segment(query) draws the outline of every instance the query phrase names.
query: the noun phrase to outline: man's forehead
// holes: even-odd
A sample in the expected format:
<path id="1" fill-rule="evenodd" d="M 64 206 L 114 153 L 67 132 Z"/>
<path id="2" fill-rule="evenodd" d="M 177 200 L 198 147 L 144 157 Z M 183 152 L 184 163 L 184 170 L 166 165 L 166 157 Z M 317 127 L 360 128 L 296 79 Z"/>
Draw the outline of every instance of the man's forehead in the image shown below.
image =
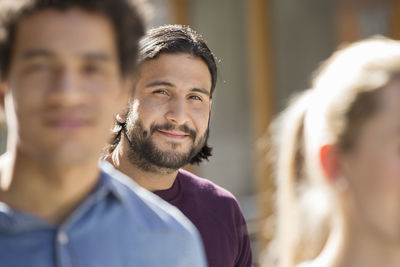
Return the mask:
<path id="1" fill-rule="evenodd" d="M 172 75 L 177 76 L 184 78 L 187 73 L 194 73 L 193 71 L 195 68 L 197 74 L 201 72 L 207 76 L 207 80 L 210 79 L 211 81 L 211 74 L 206 63 L 201 57 L 187 53 L 181 52 L 176 53 L 160 53 L 157 57 L 143 61 L 139 66 L 137 74 L 138 79 L 145 78 L 156 77 Z"/>
<path id="2" fill-rule="evenodd" d="M 24 51 L 28 49 L 41 50 L 45 49 L 54 51 L 71 52 L 79 52 L 97 50 L 115 50 L 115 41 L 113 29 L 110 22 L 104 16 L 92 13 L 76 8 L 72 8 L 64 11 L 60 11 L 55 9 L 45 9 L 32 14 L 22 19 L 18 24 L 16 30 L 16 36 L 14 46 L 14 50 Z"/>

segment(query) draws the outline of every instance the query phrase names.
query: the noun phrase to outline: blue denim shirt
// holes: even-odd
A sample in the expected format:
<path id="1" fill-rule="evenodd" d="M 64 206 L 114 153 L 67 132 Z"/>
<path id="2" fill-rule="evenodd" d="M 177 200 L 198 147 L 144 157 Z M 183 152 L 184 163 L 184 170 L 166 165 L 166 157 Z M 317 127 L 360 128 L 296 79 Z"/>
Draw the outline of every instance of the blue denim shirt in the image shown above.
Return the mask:
<path id="1" fill-rule="evenodd" d="M 113 168 L 111 164 L 102 161 L 100 165 L 102 171 L 98 184 L 93 191 L 69 217 L 61 226 L 54 226 L 30 214 L 19 212 L 0 202 L 0 266 L 9 267 L 137 267 L 167 266 L 176 267 L 206 267 L 203 248 L 197 231 L 187 218 L 182 215 L 178 210 L 144 189 L 138 186 L 127 177 Z"/>

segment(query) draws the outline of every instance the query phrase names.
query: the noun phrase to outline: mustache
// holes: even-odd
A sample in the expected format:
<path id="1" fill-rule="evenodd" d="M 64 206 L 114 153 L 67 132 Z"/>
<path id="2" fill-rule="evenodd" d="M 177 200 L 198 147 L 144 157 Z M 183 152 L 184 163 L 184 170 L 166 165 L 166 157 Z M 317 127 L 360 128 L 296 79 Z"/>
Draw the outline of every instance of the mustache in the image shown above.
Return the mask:
<path id="1" fill-rule="evenodd" d="M 168 131 L 173 130 L 178 130 L 183 132 L 187 134 L 194 140 L 196 139 L 196 131 L 190 128 L 186 125 L 175 126 L 169 123 L 164 123 L 166 124 L 158 125 L 160 124 L 155 124 L 151 125 L 150 130 L 150 135 L 152 135 L 155 131 L 160 130 L 164 130 Z"/>

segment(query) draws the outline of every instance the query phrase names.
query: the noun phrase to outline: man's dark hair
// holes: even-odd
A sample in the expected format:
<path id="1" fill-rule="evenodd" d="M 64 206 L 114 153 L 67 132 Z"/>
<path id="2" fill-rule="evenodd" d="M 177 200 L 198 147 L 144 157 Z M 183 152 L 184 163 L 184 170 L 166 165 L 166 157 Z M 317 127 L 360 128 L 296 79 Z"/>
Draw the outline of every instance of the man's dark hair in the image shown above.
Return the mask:
<path id="1" fill-rule="evenodd" d="M 2 81 L 6 79 L 10 65 L 10 61 L 13 51 L 17 26 L 22 19 L 43 10 L 50 9 L 65 11 L 71 8 L 79 8 L 88 12 L 102 15 L 109 19 L 113 27 L 115 33 L 119 59 L 120 69 L 123 76 L 132 74 L 136 66 L 138 50 L 138 41 L 144 34 L 144 29 L 143 14 L 139 13 L 138 4 L 131 0 L 8 0 L 3 4 L 1 2 L 0 11 L 0 69 Z"/>
<path id="2" fill-rule="evenodd" d="M 139 51 L 139 65 L 147 61 L 155 59 L 163 54 L 185 53 L 202 59 L 208 67 L 211 77 L 211 82 L 210 97 L 212 97 L 217 81 L 217 68 L 216 59 L 203 38 L 188 26 L 176 25 L 166 25 L 151 29 L 146 33 L 145 37 L 141 39 Z M 120 123 L 116 121 L 113 131 L 113 135 L 110 144 L 106 149 L 106 153 L 111 154 L 118 144 L 126 127 L 125 123 Z M 194 156 L 190 161 L 190 164 L 198 164 L 207 159 L 211 156 L 212 147 L 208 147 L 207 140 L 199 153 Z M 207 138 L 209 133 L 207 129 Z"/>
<path id="3" fill-rule="evenodd" d="M 140 42 L 139 59 L 139 65 L 146 61 L 156 58 L 162 54 L 185 53 L 201 58 L 207 65 L 211 75 L 211 98 L 215 88 L 217 80 L 217 69 L 216 60 L 213 54 L 208 47 L 204 39 L 192 29 L 190 27 L 181 25 L 165 25 L 149 30 Z"/>

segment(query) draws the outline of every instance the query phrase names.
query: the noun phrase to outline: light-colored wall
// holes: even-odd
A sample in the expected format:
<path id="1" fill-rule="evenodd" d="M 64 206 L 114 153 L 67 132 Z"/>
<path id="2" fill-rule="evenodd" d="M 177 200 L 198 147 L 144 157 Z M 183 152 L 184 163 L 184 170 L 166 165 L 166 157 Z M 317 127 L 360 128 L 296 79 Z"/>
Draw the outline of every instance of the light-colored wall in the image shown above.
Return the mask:
<path id="1" fill-rule="evenodd" d="M 247 84 L 246 60 L 245 21 L 243 9 L 244 5 L 242 0 L 191 0 L 189 5 L 191 25 L 207 40 L 208 44 L 219 60 L 219 78 L 213 101 L 210 130 L 210 144 L 214 147 L 213 156 L 208 163 L 200 165 L 198 173 L 207 178 L 226 188 L 236 195 L 240 200 L 244 197 L 253 193 L 252 160 L 249 113 L 249 98 Z"/>
<path id="2" fill-rule="evenodd" d="M 335 47 L 335 37 L 334 12 L 335 8 L 334 1 L 306 0 L 299 1 L 289 0 L 272 0 L 271 14 L 273 23 L 273 38 L 276 63 L 276 78 L 278 108 L 279 110 L 286 106 L 289 97 L 293 92 L 306 89 L 310 86 L 311 77 L 311 73 L 318 67 L 320 62 L 328 57 Z"/>

